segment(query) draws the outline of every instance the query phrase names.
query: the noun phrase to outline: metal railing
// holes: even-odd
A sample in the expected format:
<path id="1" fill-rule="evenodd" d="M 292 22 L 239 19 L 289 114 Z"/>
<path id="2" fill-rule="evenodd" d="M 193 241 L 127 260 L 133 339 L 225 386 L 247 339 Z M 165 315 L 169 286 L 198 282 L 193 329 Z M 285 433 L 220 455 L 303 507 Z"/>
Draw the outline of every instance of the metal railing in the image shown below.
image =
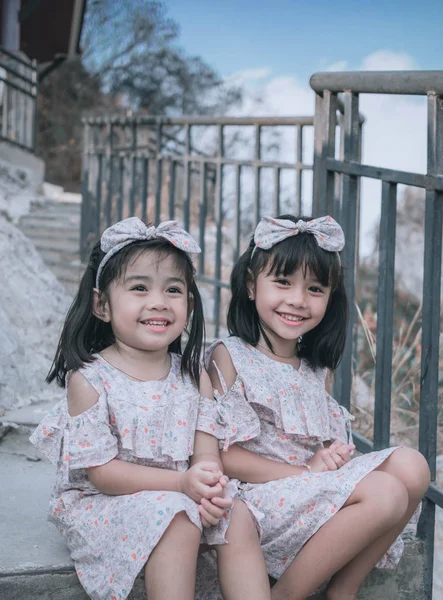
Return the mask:
<path id="1" fill-rule="evenodd" d="M 85 119 L 81 245 L 81 259 L 85 260 L 93 243 L 104 229 L 116 220 L 134 215 L 154 223 L 162 219 L 179 219 L 187 230 L 194 231 L 202 251 L 198 258 L 197 275 L 199 283 L 209 286 L 210 313 L 205 316 L 213 326 L 213 335 L 219 336 L 222 310 L 222 289 L 228 290 L 229 273 L 224 263 L 229 262 L 228 267 L 238 258 L 243 246 L 242 231 L 249 234 L 262 212 L 277 214 L 288 204 L 299 213 L 312 210 L 303 201 L 304 172 L 312 170 L 312 159 L 306 163 L 305 132 L 310 129 L 313 144 L 313 117 L 269 118 L 231 118 L 197 117 L 172 119 L 139 115 L 123 117 Z M 291 147 L 290 158 L 283 161 L 278 155 L 278 146 L 283 142 Z M 294 175 L 289 183 L 285 180 L 288 173 Z M 252 147 L 253 156 L 244 157 Z"/>
<path id="2" fill-rule="evenodd" d="M 357 261 L 357 233 L 359 229 L 359 184 L 362 177 L 380 180 L 382 187 L 380 226 L 375 379 L 375 401 L 373 443 L 359 434 L 355 434 L 357 448 L 363 452 L 387 447 L 390 443 L 391 387 L 392 365 L 397 186 L 401 184 L 425 189 L 424 269 L 423 292 L 419 432 L 419 449 L 428 461 L 433 483 L 436 477 L 440 316 L 441 265 L 443 210 L 443 72 L 411 72 L 316 73 L 311 79 L 311 86 L 316 93 L 314 179 L 313 215 L 333 214 L 343 226 L 347 238 L 343 256 L 346 285 L 350 300 L 355 298 L 355 277 Z M 410 94 L 427 96 L 428 110 L 428 153 L 427 174 L 413 173 L 362 164 L 360 158 L 359 93 L 382 94 Z M 425 599 L 430 600 L 432 595 L 435 513 L 435 506 L 443 507 L 443 492 L 432 483 L 425 498 L 416 534 L 425 542 Z M 336 397 L 349 408 L 351 394 L 355 317 L 355 306 L 351 301 L 350 320 L 350 334 L 347 339 L 344 358 L 336 376 Z M 343 138 L 340 159 L 336 159 L 337 94 L 344 94 Z"/>
<path id="3" fill-rule="evenodd" d="M 0 139 L 26 150 L 35 152 L 36 142 L 37 99 L 38 85 L 38 73 L 36 61 L 32 61 L 23 56 L 12 53 L 0 47 Z"/>

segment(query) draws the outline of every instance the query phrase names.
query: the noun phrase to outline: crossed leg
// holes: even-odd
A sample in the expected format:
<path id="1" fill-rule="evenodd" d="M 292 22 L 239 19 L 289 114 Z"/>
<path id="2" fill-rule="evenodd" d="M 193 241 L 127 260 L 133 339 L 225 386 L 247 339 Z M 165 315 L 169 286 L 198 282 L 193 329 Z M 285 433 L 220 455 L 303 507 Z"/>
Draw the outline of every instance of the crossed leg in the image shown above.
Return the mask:
<path id="1" fill-rule="evenodd" d="M 403 448 L 397 450 L 377 469 L 367 475 L 358 485 L 340 511 L 319 529 L 305 545 L 273 588 L 271 597 L 275 600 L 303 600 L 333 575 L 327 594 L 328 600 L 354 600 L 359 587 L 367 575 L 387 550 L 409 520 L 429 484 L 429 469 L 423 457 L 414 450 Z"/>
<path id="2" fill-rule="evenodd" d="M 426 461 L 420 453 L 410 448 L 399 448 L 388 457 L 376 470 L 382 472 L 390 474 L 403 484 L 408 494 L 408 505 L 405 513 L 398 523 L 394 525 L 381 536 L 356 556 L 333 577 L 329 587 L 327 596 L 328 600 L 352 600 L 357 597 L 359 587 L 371 570 L 400 534 L 415 511 L 420 501 L 428 488 L 430 480 L 430 472 Z"/>

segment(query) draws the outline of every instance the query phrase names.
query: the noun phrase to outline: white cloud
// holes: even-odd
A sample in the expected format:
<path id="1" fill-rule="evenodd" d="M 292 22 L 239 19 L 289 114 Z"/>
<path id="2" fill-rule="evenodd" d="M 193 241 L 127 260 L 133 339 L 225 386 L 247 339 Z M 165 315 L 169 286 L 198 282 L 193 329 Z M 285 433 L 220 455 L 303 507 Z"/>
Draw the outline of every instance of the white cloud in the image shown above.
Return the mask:
<path id="1" fill-rule="evenodd" d="M 412 57 L 406 53 L 397 53 L 387 50 L 379 50 L 369 55 L 363 59 L 361 66 L 361 70 L 412 70 L 417 69 L 417 65 Z"/>
<path id="2" fill-rule="evenodd" d="M 233 73 L 233 74 L 225 78 L 225 81 L 229 84 L 246 84 L 249 82 L 262 80 L 270 76 L 272 73 L 271 69 L 267 67 L 260 67 L 262 68 L 249 69 Z"/>
<path id="3" fill-rule="evenodd" d="M 363 143 L 363 159 L 366 164 L 409 171 L 426 172 L 427 140 L 426 111 L 426 101 L 422 98 L 410 96 L 365 94 L 360 97 L 360 110 L 366 118 Z M 267 74 L 261 81 L 255 80 L 253 86 L 246 86 L 245 100 L 240 110 L 236 110 L 235 114 L 240 116 L 297 116 L 314 115 L 314 94 L 308 83 L 302 83 L 295 76 L 273 77 Z M 361 247 L 362 255 L 366 255 L 373 250 L 373 232 L 379 220 L 381 184 L 373 180 L 363 180 L 362 193 L 362 224 Z M 362 70 L 412 70 L 417 67 L 412 57 L 404 53 L 397 53 L 386 50 L 379 50 L 364 58 L 358 68 Z M 329 66 L 335 70 L 347 66 L 346 61 L 340 61 Z M 280 153 L 280 158 L 285 160 L 285 156 Z M 289 145 L 285 147 L 289 153 Z"/>
<path id="4" fill-rule="evenodd" d="M 348 70 L 349 66 L 349 62 L 345 60 L 340 60 L 342 61 L 337 61 L 333 63 L 328 66 L 327 71 L 334 72 L 336 72 Z"/>

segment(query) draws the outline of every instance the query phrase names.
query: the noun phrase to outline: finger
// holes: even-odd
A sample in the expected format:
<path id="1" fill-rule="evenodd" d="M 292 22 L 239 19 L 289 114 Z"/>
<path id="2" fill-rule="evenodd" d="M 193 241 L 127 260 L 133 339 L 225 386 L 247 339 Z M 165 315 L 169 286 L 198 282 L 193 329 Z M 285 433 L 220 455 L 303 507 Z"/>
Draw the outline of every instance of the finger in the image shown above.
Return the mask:
<path id="1" fill-rule="evenodd" d="M 206 499 L 202 498 L 201 505 L 209 514 L 218 519 L 220 519 L 223 515 L 225 511 L 225 509 L 221 507 L 219 507 L 215 505 L 210 501 Z"/>
<path id="2" fill-rule="evenodd" d="M 218 482 L 217 484 L 207 489 L 203 495 L 204 498 L 210 499 L 217 496 L 222 496 L 223 494 L 223 488 Z"/>
<path id="3" fill-rule="evenodd" d="M 323 461 L 328 468 L 328 469 L 333 471 L 337 470 L 337 466 L 330 454 L 330 452 L 324 452 L 320 454 Z"/>
<path id="4" fill-rule="evenodd" d="M 205 471 L 210 471 L 216 473 L 221 474 L 220 467 L 218 463 L 211 461 L 202 461 L 198 463 L 199 468 Z"/>
<path id="5" fill-rule="evenodd" d="M 207 485 L 212 486 L 218 483 L 219 481 L 219 476 L 216 474 L 209 471 L 205 471 L 203 470 L 198 473 L 198 480 L 203 483 Z"/>
<path id="6" fill-rule="evenodd" d="M 233 500 L 230 496 L 220 497 L 218 496 L 211 499 L 211 503 L 216 505 L 225 509 L 230 508 L 233 504 Z"/>
<path id="7" fill-rule="evenodd" d="M 338 453 L 339 452 L 332 452 L 331 455 L 332 460 L 333 460 L 338 468 L 340 468 L 345 462 L 342 458 Z"/>
<path id="8" fill-rule="evenodd" d="M 341 457 L 345 464 L 351 460 L 351 457 L 349 452 L 347 449 L 339 448 L 341 449 L 337 450 L 337 454 Z"/>
<path id="9" fill-rule="evenodd" d="M 210 527 L 212 525 L 202 516 L 204 515 L 200 514 L 200 517 L 203 527 L 206 528 Z"/>
<path id="10" fill-rule="evenodd" d="M 220 519 L 215 517 L 208 512 L 201 504 L 199 507 L 199 511 L 200 515 L 204 518 L 206 522 L 213 526 L 218 524 L 216 523 L 218 523 Z"/>
<path id="11" fill-rule="evenodd" d="M 339 440 L 335 440 L 329 447 L 328 450 L 331 452 L 336 451 L 342 444 Z"/>
<path id="12" fill-rule="evenodd" d="M 222 475 L 219 479 L 219 483 L 224 487 L 226 487 L 229 482 L 229 478 L 225 475 Z"/>

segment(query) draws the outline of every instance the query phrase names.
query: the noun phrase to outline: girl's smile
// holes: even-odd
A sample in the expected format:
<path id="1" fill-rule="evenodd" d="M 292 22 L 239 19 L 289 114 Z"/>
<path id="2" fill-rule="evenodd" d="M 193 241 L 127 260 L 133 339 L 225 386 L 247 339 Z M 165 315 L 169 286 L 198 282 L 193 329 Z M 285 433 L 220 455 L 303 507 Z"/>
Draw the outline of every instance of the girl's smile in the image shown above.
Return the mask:
<path id="1" fill-rule="evenodd" d="M 330 287 L 322 285 L 310 270 L 299 269 L 292 274 L 285 276 L 263 271 L 258 275 L 253 290 L 251 285 L 250 292 L 255 302 L 258 314 L 267 334 L 270 335 L 272 344 L 276 344 L 275 351 L 282 354 L 293 351 L 295 342 L 299 337 L 315 328 L 322 320 L 326 312 L 330 295 Z"/>
<path id="2" fill-rule="evenodd" d="M 187 285 L 182 273 L 178 270 L 171 256 L 160 257 L 156 252 L 145 251 L 137 255 L 136 259 L 129 263 L 121 279 L 113 282 L 110 287 L 108 300 L 104 304 L 102 318 L 111 323 L 117 346 L 124 346 L 137 350 L 153 352 L 158 351 L 166 352 L 169 345 L 180 336 L 186 325 L 190 309 Z"/>

